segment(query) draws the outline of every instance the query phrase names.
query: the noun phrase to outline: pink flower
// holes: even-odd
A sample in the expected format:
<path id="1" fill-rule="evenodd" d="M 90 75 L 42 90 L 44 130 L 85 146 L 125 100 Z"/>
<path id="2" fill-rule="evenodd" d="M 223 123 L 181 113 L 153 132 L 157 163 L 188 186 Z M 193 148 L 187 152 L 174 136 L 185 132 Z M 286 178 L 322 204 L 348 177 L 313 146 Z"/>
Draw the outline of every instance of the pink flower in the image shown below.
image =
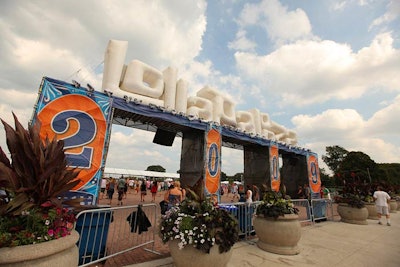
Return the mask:
<path id="1" fill-rule="evenodd" d="M 46 202 L 41 204 L 42 207 L 50 207 L 54 205 L 49 201 Z"/>
<path id="2" fill-rule="evenodd" d="M 48 233 L 49 236 L 53 236 L 54 234 L 54 233 L 53 229 L 49 229 L 48 232 Z"/>
<path id="3" fill-rule="evenodd" d="M 73 223 L 69 222 L 67 222 L 67 226 L 66 224 L 67 229 L 73 229 Z"/>

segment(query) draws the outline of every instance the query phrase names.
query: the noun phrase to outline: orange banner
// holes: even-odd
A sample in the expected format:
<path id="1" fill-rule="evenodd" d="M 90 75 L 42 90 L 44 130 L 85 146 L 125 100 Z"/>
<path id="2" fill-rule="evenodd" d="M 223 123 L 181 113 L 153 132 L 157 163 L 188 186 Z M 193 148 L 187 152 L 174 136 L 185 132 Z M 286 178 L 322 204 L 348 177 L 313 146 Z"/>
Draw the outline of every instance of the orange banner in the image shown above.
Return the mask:
<path id="1" fill-rule="evenodd" d="M 270 172 L 271 188 L 273 191 L 277 192 L 279 191 L 281 180 L 280 182 L 279 163 L 279 150 L 277 145 L 271 145 L 270 148 Z"/>
<path id="2" fill-rule="evenodd" d="M 309 184 L 311 189 L 313 193 L 318 193 L 320 192 L 321 184 L 320 175 L 319 171 L 318 160 L 317 156 L 312 154 L 308 154 L 307 159 L 308 170 Z"/>
<path id="3" fill-rule="evenodd" d="M 64 140 L 64 147 L 66 151 L 66 157 L 71 167 L 77 167 L 81 170 L 78 178 L 82 181 L 73 189 L 76 190 L 87 184 L 101 167 L 103 155 L 103 148 L 107 129 L 107 125 L 102 111 L 96 102 L 87 96 L 76 94 L 68 94 L 55 99 L 49 103 L 38 113 L 37 117 L 41 124 L 41 139 L 47 136 L 51 139 L 55 136 L 59 139 Z"/>
<path id="4" fill-rule="evenodd" d="M 221 155 L 221 135 L 219 131 L 215 129 L 211 129 L 206 135 L 206 144 L 207 142 L 206 151 L 206 158 L 205 183 L 205 187 L 209 194 L 217 194 L 220 185 Z"/>

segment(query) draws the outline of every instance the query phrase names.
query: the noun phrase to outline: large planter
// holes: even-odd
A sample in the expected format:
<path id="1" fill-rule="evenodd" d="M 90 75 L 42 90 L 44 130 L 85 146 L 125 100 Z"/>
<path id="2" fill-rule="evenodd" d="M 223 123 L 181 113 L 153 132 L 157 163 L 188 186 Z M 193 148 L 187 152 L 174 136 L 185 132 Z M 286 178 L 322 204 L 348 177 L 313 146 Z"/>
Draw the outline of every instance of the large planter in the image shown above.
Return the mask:
<path id="1" fill-rule="evenodd" d="M 352 207 L 346 204 L 340 203 L 337 207 L 337 210 L 341 218 L 341 221 L 347 223 L 363 225 L 367 225 L 368 224 L 367 220 L 368 216 L 368 211 L 366 207 L 360 208 Z"/>
<path id="2" fill-rule="evenodd" d="M 174 262 L 174 267 L 192 267 L 215 266 L 220 266 L 222 267 L 227 266 L 232 254 L 232 249 L 227 252 L 223 253 L 219 253 L 219 245 L 214 245 L 211 249 L 209 254 L 199 250 L 194 247 L 190 245 L 186 245 L 183 249 L 179 249 L 178 245 L 179 241 L 177 240 L 173 240 L 168 242 L 170 252 Z"/>
<path id="3" fill-rule="evenodd" d="M 33 266 L 38 267 L 49 267 L 53 266 L 60 267 L 65 267 L 78 266 L 78 248 L 75 243 L 79 240 L 79 235 L 76 231 L 72 231 L 71 235 L 58 239 L 36 244 L 20 246 L 9 248 L 10 247 L 0 249 L 0 267 L 29 267 Z"/>
<path id="4" fill-rule="evenodd" d="M 365 207 L 367 208 L 368 212 L 368 217 L 366 218 L 373 220 L 378 220 L 378 217 L 376 209 L 376 205 L 373 203 L 365 203 Z"/>
<path id="5" fill-rule="evenodd" d="M 277 254 L 286 255 L 297 255 L 300 251 L 298 245 L 298 243 L 301 237 L 301 227 L 300 223 L 298 219 L 298 215 L 294 214 L 286 214 L 283 216 L 279 216 L 277 219 L 258 215 L 254 220 L 254 229 L 259 240 L 258 240 L 257 244 L 260 249 Z"/>
<path id="6" fill-rule="evenodd" d="M 390 208 L 390 213 L 397 213 L 397 204 L 396 200 L 390 200 L 389 207 L 390 205 L 389 210 Z"/>

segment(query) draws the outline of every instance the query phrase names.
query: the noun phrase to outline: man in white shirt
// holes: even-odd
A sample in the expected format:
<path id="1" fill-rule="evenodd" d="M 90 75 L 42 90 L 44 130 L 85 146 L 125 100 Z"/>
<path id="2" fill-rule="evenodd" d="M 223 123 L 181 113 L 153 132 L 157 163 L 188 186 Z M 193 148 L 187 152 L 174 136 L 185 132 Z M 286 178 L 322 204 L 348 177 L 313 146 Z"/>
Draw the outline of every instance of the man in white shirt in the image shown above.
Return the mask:
<path id="1" fill-rule="evenodd" d="M 390 216 L 388 208 L 388 204 L 390 200 L 390 198 L 389 194 L 384 191 L 383 191 L 381 186 L 378 186 L 377 189 L 378 190 L 374 192 L 373 197 L 374 198 L 377 211 L 379 222 L 377 223 L 382 224 L 381 219 L 382 215 L 384 215 L 386 216 L 387 224 L 388 226 L 392 225 L 390 223 Z"/>

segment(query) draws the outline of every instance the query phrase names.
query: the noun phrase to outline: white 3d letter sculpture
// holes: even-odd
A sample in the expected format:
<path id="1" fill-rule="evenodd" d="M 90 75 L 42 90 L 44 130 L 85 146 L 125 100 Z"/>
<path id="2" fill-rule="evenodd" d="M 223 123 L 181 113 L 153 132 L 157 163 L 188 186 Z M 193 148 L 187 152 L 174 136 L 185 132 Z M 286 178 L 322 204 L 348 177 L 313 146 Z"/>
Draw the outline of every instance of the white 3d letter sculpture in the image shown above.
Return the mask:
<path id="1" fill-rule="evenodd" d="M 296 133 L 270 120 L 269 115 L 265 113 L 261 113 L 258 109 L 253 109 L 246 111 L 235 111 L 235 104 L 228 96 L 224 95 L 217 90 L 208 86 L 204 87 L 196 93 L 196 96 L 187 96 L 188 83 L 181 79 L 178 80 L 176 68 L 168 67 L 162 72 L 148 65 L 137 60 L 133 60 L 127 65 L 124 64 L 128 43 L 125 41 L 110 40 L 105 54 L 103 80 L 102 89 L 113 94 L 115 96 L 131 100 L 138 100 L 146 105 L 153 104 L 164 108 L 171 111 L 183 112 L 188 116 L 211 122 L 215 122 L 221 125 L 236 127 L 245 133 L 257 135 L 267 139 L 284 142 L 291 145 L 297 145 L 297 139 Z"/>

